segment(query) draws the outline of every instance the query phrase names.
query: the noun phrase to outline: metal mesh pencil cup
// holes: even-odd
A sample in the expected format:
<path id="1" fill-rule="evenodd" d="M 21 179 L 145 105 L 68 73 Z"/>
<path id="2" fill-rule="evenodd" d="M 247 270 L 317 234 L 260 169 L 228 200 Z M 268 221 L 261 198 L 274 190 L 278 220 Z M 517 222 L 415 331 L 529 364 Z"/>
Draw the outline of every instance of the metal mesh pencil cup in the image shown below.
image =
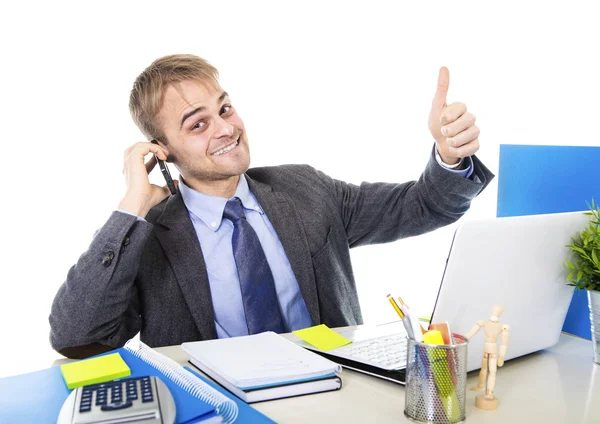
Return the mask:
<path id="1" fill-rule="evenodd" d="M 468 341 L 461 335 L 453 334 L 453 345 L 433 345 L 417 342 L 408 338 L 405 398 L 405 416 L 411 421 L 419 423 L 446 424 L 462 423 L 465 419 L 465 409 L 467 370 L 467 355 Z"/>

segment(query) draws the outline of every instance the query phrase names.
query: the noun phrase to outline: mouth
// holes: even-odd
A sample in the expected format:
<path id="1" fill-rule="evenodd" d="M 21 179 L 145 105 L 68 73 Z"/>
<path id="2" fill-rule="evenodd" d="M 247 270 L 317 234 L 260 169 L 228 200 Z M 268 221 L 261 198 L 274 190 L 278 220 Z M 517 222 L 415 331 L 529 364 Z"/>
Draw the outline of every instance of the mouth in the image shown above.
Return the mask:
<path id="1" fill-rule="evenodd" d="M 231 151 L 237 147 L 239 143 L 239 136 L 237 139 L 230 144 L 210 154 L 212 156 L 217 156 L 225 154 Z"/>

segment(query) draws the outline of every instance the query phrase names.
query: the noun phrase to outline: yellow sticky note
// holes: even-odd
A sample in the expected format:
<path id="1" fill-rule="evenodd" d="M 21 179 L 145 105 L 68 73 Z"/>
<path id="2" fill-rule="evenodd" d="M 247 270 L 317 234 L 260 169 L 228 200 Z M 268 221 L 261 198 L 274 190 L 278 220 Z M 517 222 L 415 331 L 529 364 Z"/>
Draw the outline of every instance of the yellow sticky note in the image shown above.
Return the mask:
<path id="1" fill-rule="evenodd" d="M 67 364 L 61 366 L 61 371 L 68 388 L 72 389 L 86 385 L 104 382 L 123 377 L 131 376 L 130 369 L 118 352 L 107 355 Z"/>
<path id="2" fill-rule="evenodd" d="M 323 324 L 299 330 L 293 331 L 294 334 L 303 340 L 322 351 L 326 351 L 349 344 L 351 341 L 332 330 L 324 324 Z"/>

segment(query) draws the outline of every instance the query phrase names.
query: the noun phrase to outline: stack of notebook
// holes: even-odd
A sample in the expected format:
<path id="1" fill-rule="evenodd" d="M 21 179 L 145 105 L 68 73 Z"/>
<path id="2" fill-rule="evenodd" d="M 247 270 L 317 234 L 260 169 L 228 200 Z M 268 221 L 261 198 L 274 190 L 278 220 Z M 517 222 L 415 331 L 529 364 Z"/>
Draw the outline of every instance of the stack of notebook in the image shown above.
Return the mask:
<path id="1" fill-rule="evenodd" d="M 231 392 L 246 402 L 250 403 L 335 390 L 340 389 L 342 384 L 339 375 L 342 369 L 338 364 L 302 348 L 272 331 L 259 334 L 233 338 L 183 343 L 182 348 L 190 357 L 190 362 Z"/>

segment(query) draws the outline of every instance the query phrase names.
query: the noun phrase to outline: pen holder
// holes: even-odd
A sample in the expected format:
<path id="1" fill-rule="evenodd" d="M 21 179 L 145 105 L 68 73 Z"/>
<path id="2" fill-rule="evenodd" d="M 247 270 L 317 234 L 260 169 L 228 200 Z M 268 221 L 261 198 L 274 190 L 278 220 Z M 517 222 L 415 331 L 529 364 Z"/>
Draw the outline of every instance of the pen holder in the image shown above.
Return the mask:
<path id="1" fill-rule="evenodd" d="M 411 421 L 420 423 L 443 424 L 450 424 L 465 422 L 465 409 L 467 370 L 467 353 L 468 341 L 461 335 L 453 334 L 453 345 L 432 345 L 419 342 L 408 338 L 405 398 L 405 407 L 404 414 Z"/>

